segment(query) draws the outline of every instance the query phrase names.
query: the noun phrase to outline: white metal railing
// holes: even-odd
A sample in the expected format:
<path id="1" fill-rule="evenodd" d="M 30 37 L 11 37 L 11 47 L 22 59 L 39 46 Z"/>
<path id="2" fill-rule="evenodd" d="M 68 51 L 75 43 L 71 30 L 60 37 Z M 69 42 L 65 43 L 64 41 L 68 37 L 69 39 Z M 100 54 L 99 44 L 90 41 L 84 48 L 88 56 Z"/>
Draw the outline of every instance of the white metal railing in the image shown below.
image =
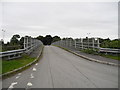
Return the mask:
<path id="1" fill-rule="evenodd" d="M 22 56 L 20 55 L 26 50 L 24 49 L 17 49 L 19 50 L 14 50 L 2 52 L 0 52 L 0 58 L 7 57 L 8 60 L 9 58 L 9 60 L 14 58 L 18 58 Z"/>
<path id="2" fill-rule="evenodd" d="M 100 47 L 99 52 L 110 53 L 119 53 L 120 55 L 120 49 L 116 49 L 106 48 L 101 48 Z"/>
<path id="3" fill-rule="evenodd" d="M 26 36 L 28 37 L 24 37 L 24 49 L 12 50 L 10 51 L 0 52 L 0 58 L 4 58 L 8 60 L 21 57 L 22 54 L 25 53 L 29 54 L 36 48 L 43 45 L 41 41 L 36 39 L 34 39 L 30 37 Z"/>
<path id="4" fill-rule="evenodd" d="M 54 46 L 54 44 L 68 47 L 73 47 L 77 49 L 82 49 L 91 48 L 95 49 L 93 48 L 100 48 L 99 38 L 81 38 L 79 39 L 67 39 L 59 41 L 52 43 Z"/>
<path id="5" fill-rule="evenodd" d="M 87 49 L 89 48 L 95 50 L 93 49 L 98 49 L 98 52 L 109 53 L 118 53 L 116 54 L 120 53 L 120 49 L 105 48 L 102 48 L 100 47 L 99 38 L 81 38 L 79 39 L 67 39 L 59 41 L 52 43 L 52 45 L 57 45 L 63 47 L 69 48 L 73 48 L 78 50 Z"/>

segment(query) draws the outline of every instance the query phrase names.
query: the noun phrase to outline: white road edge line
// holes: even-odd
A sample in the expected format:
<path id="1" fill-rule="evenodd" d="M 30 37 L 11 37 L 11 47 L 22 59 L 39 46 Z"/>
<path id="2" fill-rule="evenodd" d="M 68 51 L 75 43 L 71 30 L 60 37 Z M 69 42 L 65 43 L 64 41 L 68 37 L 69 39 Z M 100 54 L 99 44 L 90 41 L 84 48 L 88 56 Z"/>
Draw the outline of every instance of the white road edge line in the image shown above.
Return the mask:
<path id="1" fill-rule="evenodd" d="M 38 65 L 38 63 L 34 64 L 37 65 Z"/>
<path id="2" fill-rule="evenodd" d="M 32 84 L 33 83 L 29 82 L 28 81 L 27 86 L 32 86 Z"/>
<path id="3" fill-rule="evenodd" d="M 17 76 L 16 79 L 17 79 L 21 76 Z"/>
<path id="4" fill-rule="evenodd" d="M 33 68 L 33 71 L 36 71 L 36 68 Z"/>
<path id="5" fill-rule="evenodd" d="M 33 74 L 32 73 L 30 78 L 34 78 Z"/>
<path id="6" fill-rule="evenodd" d="M 15 87 L 12 87 L 17 84 L 17 82 L 13 82 L 13 84 L 12 82 L 8 89 L 9 90 Z"/>

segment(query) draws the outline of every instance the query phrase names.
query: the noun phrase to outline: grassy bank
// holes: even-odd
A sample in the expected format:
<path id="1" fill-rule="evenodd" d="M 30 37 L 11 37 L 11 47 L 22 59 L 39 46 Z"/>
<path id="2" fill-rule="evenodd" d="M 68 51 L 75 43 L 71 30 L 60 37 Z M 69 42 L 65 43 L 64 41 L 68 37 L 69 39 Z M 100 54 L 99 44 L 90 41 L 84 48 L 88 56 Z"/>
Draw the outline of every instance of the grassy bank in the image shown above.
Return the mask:
<path id="1" fill-rule="evenodd" d="M 98 53 L 97 50 L 87 49 L 83 50 L 80 51 L 86 53 L 90 54 L 99 55 L 104 57 L 113 59 L 118 60 L 120 60 L 120 55 L 116 55 L 115 57 L 115 55 L 111 55 L 107 54 Z"/>
<path id="2" fill-rule="evenodd" d="M 115 59 L 116 60 L 120 60 L 120 55 L 116 56 L 110 55 L 101 54 L 101 56 L 108 58 Z"/>
<path id="3" fill-rule="evenodd" d="M 35 58 L 25 55 L 24 56 L 18 59 L 10 60 L 9 61 L 3 60 L 2 63 L 2 74 L 4 74 L 5 73 L 13 70 L 21 67 L 24 66 L 29 63 L 35 60 Z"/>

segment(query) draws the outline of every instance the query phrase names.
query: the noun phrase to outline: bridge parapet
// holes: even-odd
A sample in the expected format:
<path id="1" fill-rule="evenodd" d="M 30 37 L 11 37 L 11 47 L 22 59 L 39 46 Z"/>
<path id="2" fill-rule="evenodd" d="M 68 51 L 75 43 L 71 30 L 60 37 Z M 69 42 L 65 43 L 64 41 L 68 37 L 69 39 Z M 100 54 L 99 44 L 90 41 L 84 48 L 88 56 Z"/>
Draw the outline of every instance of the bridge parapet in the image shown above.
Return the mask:
<path id="1" fill-rule="evenodd" d="M 109 53 L 120 54 L 120 49 L 105 48 L 101 48 L 100 45 L 99 38 L 81 38 L 79 39 L 67 39 L 59 41 L 52 43 L 52 45 L 55 45 L 67 48 L 71 48 L 79 50 L 87 49 L 91 49 L 96 50 L 99 52 L 104 53 Z"/>
<path id="2" fill-rule="evenodd" d="M 24 48 L 24 49 L 13 50 L 2 52 L 0 52 L 0 58 L 2 58 L 6 60 L 11 60 L 12 59 L 22 57 L 20 56 L 24 53 L 29 54 L 34 50 L 39 47 L 43 46 L 43 43 L 41 41 L 28 36 L 25 36 L 24 39 L 24 44 L 23 42 Z"/>
<path id="3" fill-rule="evenodd" d="M 81 38 L 79 39 L 67 39 L 59 41 L 52 43 L 54 45 L 60 45 L 64 46 L 73 47 L 77 49 L 84 49 L 91 48 L 95 49 L 96 48 L 100 48 L 99 38 Z"/>

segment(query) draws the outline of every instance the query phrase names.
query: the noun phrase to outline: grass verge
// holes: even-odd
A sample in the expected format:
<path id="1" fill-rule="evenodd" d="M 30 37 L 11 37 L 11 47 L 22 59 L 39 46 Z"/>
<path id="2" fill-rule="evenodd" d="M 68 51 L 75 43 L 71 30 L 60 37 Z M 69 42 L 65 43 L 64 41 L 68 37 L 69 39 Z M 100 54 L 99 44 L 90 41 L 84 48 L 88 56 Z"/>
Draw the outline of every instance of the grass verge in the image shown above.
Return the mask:
<path id="1" fill-rule="evenodd" d="M 36 59 L 27 55 L 24 55 L 24 56 L 18 59 L 10 60 L 9 61 L 3 60 L 2 63 L 2 74 L 4 74 L 5 73 L 13 70 L 21 67 L 26 65 L 27 64 L 35 60 Z"/>
<path id="2" fill-rule="evenodd" d="M 10 67 L 10 65 L 8 66 L 8 68 L 7 69 L 9 68 L 9 71 L 8 70 L 5 70 L 5 67 L 6 65 L 10 64 L 10 62 L 9 63 L 7 62 L 6 64 L 4 61 L 2 64 L 4 63 L 4 65 L 3 65 L 2 70 L 4 68 L 4 72 L 3 72 L 4 75 L 2 75 L 2 79 L 5 79 L 7 78 L 10 77 L 16 74 L 17 73 L 24 71 L 25 70 L 32 66 L 33 64 L 37 63 L 42 58 L 42 55 L 43 55 L 43 49 L 44 49 L 44 46 L 41 47 L 41 51 L 37 57 L 34 58 L 27 55 L 23 56 L 23 57 L 15 60 L 11 60 L 12 61 L 11 63 L 12 63 L 12 66 L 14 61 L 14 64 L 18 64 L 18 65 L 14 65 L 14 68 L 12 67 L 11 69 L 13 69 L 13 70 L 10 70 L 9 66 Z M 6 71 L 8 71 L 7 73 Z M 16 69 L 18 69 L 16 70 Z M 11 72 L 9 73 L 9 72 Z M 6 72 L 6 73 L 5 72 Z"/>
<path id="3" fill-rule="evenodd" d="M 102 56 L 108 58 L 110 58 L 116 60 L 120 60 L 120 55 L 112 55 L 108 54 L 98 53 L 97 50 L 87 49 L 83 50 L 80 50 L 80 51 L 85 53 L 97 55 Z"/>
<path id="4" fill-rule="evenodd" d="M 119 60 L 120 62 L 120 55 L 115 56 L 111 55 L 100 54 L 100 56 L 107 57 L 105 58 L 110 58 L 115 60 Z"/>

